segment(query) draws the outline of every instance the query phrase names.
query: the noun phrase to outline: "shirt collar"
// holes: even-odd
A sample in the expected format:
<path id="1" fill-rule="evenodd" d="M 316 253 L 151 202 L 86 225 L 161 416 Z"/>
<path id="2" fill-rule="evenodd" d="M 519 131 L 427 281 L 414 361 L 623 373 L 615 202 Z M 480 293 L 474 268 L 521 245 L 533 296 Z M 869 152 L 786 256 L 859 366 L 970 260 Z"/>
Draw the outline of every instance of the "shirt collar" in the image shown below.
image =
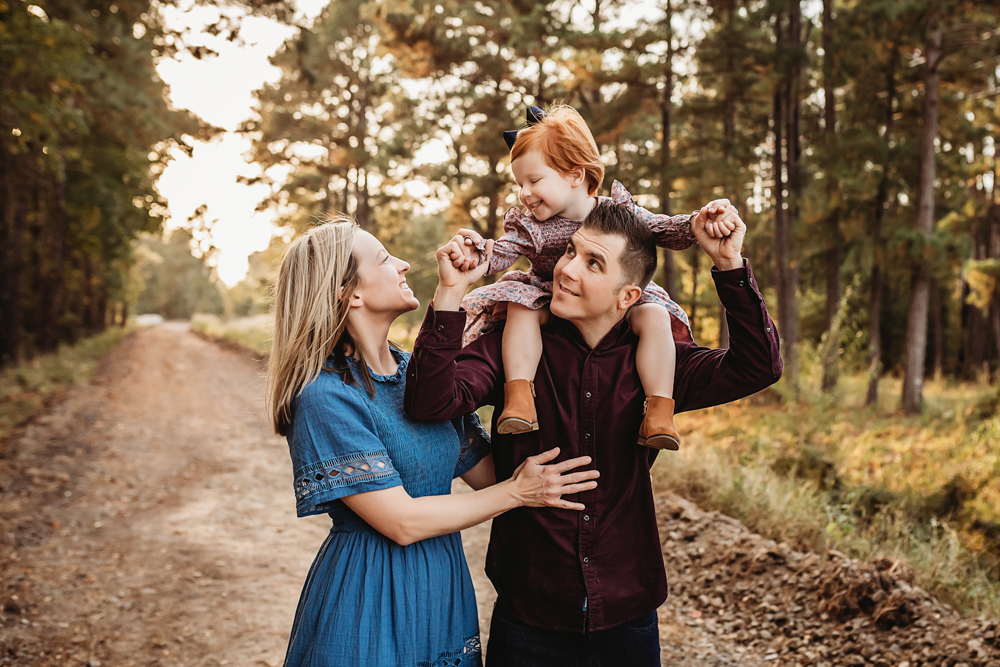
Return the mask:
<path id="1" fill-rule="evenodd" d="M 597 353 L 612 349 L 626 343 L 626 339 L 632 332 L 627 316 L 619 320 L 591 351 Z M 548 328 L 554 333 L 573 341 L 585 349 L 590 349 L 586 341 L 578 329 L 574 324 L 551 314 L 551 320 Z"/>

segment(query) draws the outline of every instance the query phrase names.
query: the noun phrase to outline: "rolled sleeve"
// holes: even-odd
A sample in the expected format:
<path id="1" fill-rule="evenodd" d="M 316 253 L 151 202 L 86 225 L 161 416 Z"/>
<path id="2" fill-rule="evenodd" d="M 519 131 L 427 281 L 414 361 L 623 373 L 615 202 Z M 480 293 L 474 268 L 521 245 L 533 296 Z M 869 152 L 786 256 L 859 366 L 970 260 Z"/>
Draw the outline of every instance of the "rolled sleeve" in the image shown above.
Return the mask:
<path id="1" fill-rule="evenodd" d="M 743 259 L 744 268 L 724 271 L 713 268 L 712 273 L 720 300 L 727 312 L 727 317 L 739 320 L 743 325 L 739 333 L 749 333 L 755 343 L 762 343 L 766 338 L 766 347 L 769 353 L 767 360 L 771 370 L 771 379 L 775 381 L 781 376 L 782 366 L 777 329 L 768 312 L 749 260 Z"/>
<path id="2" fill-rule="evenodd" d="M 748 396 L 773 384 L 781 377 L 782 369 L 777 329 L 769 314 L 748 261 L 744 259 L 743 268 L 725 271 L 711 270 L 729 324 L 730 344 L 728 349 L 712 349 L 677 342 L 677 371 L 675 383 L 675 395 L 678 399 L 677 412 L 718 405 Z"/>
<path id="3" fill-rule="evenodd" d="M 293 421 L 287 436 L 293 467 L 297 515 L 301 517 L 330 512 L 341 498 L 351 495 L 400 486 L 403 482 L 377 433 L 376 426 L 368 408 L 356 388 L 345 385 L 339 376 L 324 373 L 304 389 L 293 405 Z"/>
<path id="4" fill-rule="evenodd" d="M 453 477 L 457 478 L 467 473 L 483 459 L 491 453 L 491 443 L 490 436 L 482 425 L 477 414 L 473 412 L 456 419 L 452 420 L 458 434 L 461 447 L 459 457 Z"/>
<path id="5" fill-rule="evenodd" d="M 492 333 L 482 336 L 463 348 L 462 339 L 466 318 L 465 310 L 436 312 L 431 302 L 414 345 L 414 349 L 407 370 L 404 404 L 407 414 L 419 421 L 436 421 L 451 420 L 471 412 L 495 399 L 498 390 L 503 384 L 501 333 Z"/>

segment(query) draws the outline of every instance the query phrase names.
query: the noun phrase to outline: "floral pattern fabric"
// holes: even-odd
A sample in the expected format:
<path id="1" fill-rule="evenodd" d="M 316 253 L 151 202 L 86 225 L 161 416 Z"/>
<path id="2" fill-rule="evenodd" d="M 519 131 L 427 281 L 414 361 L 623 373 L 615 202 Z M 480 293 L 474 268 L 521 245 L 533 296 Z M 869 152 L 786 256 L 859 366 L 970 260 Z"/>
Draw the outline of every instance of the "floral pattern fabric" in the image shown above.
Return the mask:
<path id="1" fill-rule="evenodd" d="M 529 271 L 510 271 L 493 284 L 478 288 L 467 294 L 462 304 L 467 314 L 467 322 L 463 343 L 467 344 L 489 331 L 506 316 L 507 303 L 514 302 L 535 310 L 545 307 L 551 300 L 553 271 L 569 240 L 582 223 L 557 216 L 545 221 L 539 221 L 530 213 L 513 207 L 505 213 L 504 224 L 505 234 L 495 242 L 488 271 L 490 275 L 509 269 L 519 257 L 524 256 L 532 263 Z M 631 195 L 620 182 L 614 180 L 610 197 L 598 197 L 618 203 L 629 203 L 653 232 L 658 246 L 678 251 L 687 249 L 697 243 L 689 225 L 694 214 L 671 216 L 652 213 L 634 203 Z M 678 326 L 673 327 L 674 337 L 693 341 L 688 317 L 683 309 L 673 301 L 663 288 L 652 282 L 646 288 L 638 303 L 656 303 L 665 306 Z M 484 243 L 480 249 L 484 257 Z"/>

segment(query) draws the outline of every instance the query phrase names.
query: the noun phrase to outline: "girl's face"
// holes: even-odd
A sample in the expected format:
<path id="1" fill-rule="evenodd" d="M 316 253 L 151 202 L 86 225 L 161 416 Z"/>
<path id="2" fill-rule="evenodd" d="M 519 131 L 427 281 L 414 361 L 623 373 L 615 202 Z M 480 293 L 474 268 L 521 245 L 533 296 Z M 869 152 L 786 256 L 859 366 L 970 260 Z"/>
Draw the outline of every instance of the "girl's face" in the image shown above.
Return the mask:
<path id="1" fill-rule="evenodd" d="M 358 266 L 359 283 L 352 301 L 352 307 L 362 308 L 371 315 L 383 314 L 392 318 L 419 307 L 419 302 L 407 284 L 405 275 L 410 268 L 408 263 L 389 254 L 378 239 L 368 232 L 358 231 L 354 237 L 353 254 Z"/>
<path id="2" fill-rule="evenodd" d="M 555 170 L 547 164 L 540 150 L 530 150 L 513 161 L 511 167 L 515 181 L 520 188 L 519 197 L 521 203 L 540 221 L 564 214 L 568 209 L 575 210 L 589 198 L 584 182 L 584 169 L 580 169 L 578 174 L 567 176 Z"/>

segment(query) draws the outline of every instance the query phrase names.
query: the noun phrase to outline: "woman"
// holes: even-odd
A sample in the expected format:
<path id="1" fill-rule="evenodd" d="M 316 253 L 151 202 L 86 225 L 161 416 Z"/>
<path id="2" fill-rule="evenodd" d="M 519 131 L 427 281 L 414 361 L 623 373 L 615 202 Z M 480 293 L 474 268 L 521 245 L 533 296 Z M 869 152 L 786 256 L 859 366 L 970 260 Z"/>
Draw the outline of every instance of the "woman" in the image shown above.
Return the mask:
<path id="1" fill-rule="evenodd" d="M 584 508 L 560 497 L 594 488 L 597 471 L 565 473 L 591 461 L 584 457 L 546 466 L 558 453 L 557 448 L 525 461 L 511 479 L 497 484 L 486 435 L 474 414 L 453 422 L 423 424 L 412 421 L 403 412 L 404 377 L 409 355 L 390 345 L 387 334 L 394 319 L 420 305 L 405 282 L 409 264 L 390 255 L 375 237 L 345 219 L 313 228 L 288 246 L 275 284 L 274 335 L 268 373 L 268 408 L 276 433 L 286 436 L 291 452 L 298 516 L 329 513 L 333 526 L 311 568 L 296 613 L 285 666 L 349 665 L 435 667 L 481 665 L 476 601 L 458 532 L 516 507 L 545 505 L 579 510 Z M 460 476 L 476 491 L 459 496 L 450 495 L 451 479 Z"/>

